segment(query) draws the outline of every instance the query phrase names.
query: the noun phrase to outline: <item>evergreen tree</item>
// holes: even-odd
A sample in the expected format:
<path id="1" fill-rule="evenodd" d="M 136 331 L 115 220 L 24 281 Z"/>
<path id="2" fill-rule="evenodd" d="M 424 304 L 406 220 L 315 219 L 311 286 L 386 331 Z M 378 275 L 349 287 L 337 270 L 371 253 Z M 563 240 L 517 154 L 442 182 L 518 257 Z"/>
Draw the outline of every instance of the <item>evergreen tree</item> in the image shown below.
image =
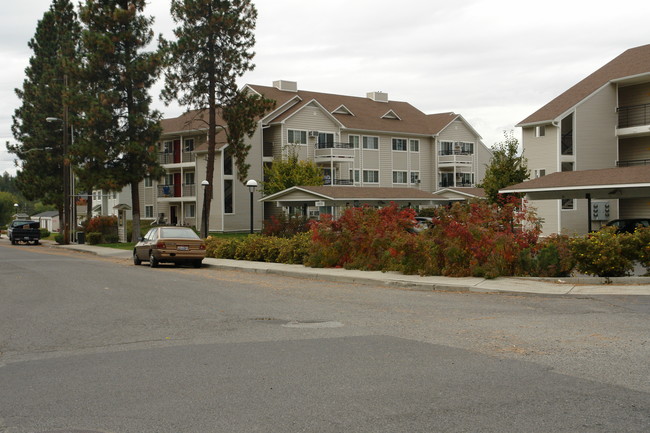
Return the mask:
<path id="1" fill-rule="evenodd" d="M 205 189 L 201 223 L 201 235 L 207 236 L 211 202 L 213 195 L 217 127 L 221 126 L 226 132 L 239 171 L 238 176 L 241 181 L 245 180 L 247 169 L 245 160 L 249 149 L 243 144 L 243 136 L 254 130 L 239 115 L 252 119 L 263 113 L 270 103 L 262 98 L 246 97 L 238 92 L 236 79 L 255 67 L 252 62 L 255 39 L 253 33 L 257 16 L 257 11 L 251 0 L 171 0 L 171 15 L 177 26 L 174 31 L 177 41 L 164 43 L 169 67 L 165 74 L 167 81 L 162 95 L 167 103 L 177 99 L 180 104 L 191 108 L 207 110 L 208 142 L 207 176 L 208 185 Z M 237 125 L 218 125 L 218 110 L 223 110 L 223 117 L 232 121 L 236 116 L 242 121 Z"/>
<path id="2" fill-rule="evenodd" d="M 264 195 L 270 195 L 294 186 L 318 186 L 324 184 L 323 172 L 313 161 L 299 160 L 297 151 L 294 146 L 287 150 L 288 155 L 286 159 L 276 158 L 272 164 L 264 168 L 264 176 L 267 180 L 262 183 L 262 191 Z"/>
<path id="3" fill-rule="evenodd" d="M 495 144 L 492 148 L 492 157 L 487 167 L 483 182 L 480 186 L 484 189 L 488 200 L 493 203 L 499 203 L 499 190 L 504 188 L 524 181 L 528 179 L 530 173 L 527 166 L 527 160 L 523 156 L 518 154 L 518 150 L 519 144 L 512 131 L 508 132 L 504 132 L 504 141 Z"/>
<path id="4" fill-rule="evenodd" d="M 7 146 L 9 151 L 15 154 L 22 162 L 22 167 L 17 171 L 16 182 L 18 187 L 28 199 L 42 199 L 44 203 L 55 204 L 61 213 L 63 209 L 64 171 L 64 163 L 69 163 L 69 159 L 64 159 L 63 144 L 63 135 L 69 131 L 62 131 L 62 123 L 50 123 L 46 121 L 47 116 L 63 119 L 72 93 L 72 86 L 66 86 L 66 77 L 71 75 L 77 60 L 77 52 L 80 28 L 72 3 L 68 0 L 55 0 L 38 23 L 35 34 L 28 44 L 33 53 L 25 72 L 26 77 L 23 83 L 22 89 L 16 89 L 16 93 L 22 105 L 14 111 L 12 132 L 18 143 Z"/>
<path id="5" fill-rule="evenodd" d="M 151 100 L 149 90 L 159 75 L 161 66 L 161 55 L 157 52 L 145 52 L 144 48 L 151 42 L 153 35 L 151 28 L 154 19 L 144 16 L 145 0 L 87 0 L 80 8 L 80 17 L 84 27 L 82 34 L 82 50 L 85 60 L 81 73 L 82 81 L 89 84 L 86 90 L 87 99 L 83 101 L 84 117 L 80 123 L 83 130 L 75 150 L 79 156 L 80 176 L 87 176 L 88 182 L 108 191 L 120 190 L 127 185 L 131 185 L 131 204 L 133 216 L 133 242 L 140 236 L 140 197 L 138 185 L 147 175 L 156 178 L 163 174 L 157 158 L 156 143 L 160 135 L 160 113 L 150 109 Z"/>

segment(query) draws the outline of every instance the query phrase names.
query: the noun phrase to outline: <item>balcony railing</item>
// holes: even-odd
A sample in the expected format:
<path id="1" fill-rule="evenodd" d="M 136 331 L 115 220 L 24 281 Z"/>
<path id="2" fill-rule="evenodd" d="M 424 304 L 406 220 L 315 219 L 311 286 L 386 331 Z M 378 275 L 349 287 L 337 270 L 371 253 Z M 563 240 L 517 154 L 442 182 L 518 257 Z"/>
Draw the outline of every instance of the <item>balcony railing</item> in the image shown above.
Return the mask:
<path id="1" fill-rule="evenodd" d="M 172 164 L 181 163 L 194 162 L 196 158 L 195 152 L 184 152 L 176 153 L 158 152 L 158 160 L 160 164 Z"/>
<path id="2" fill-rule="evenodd" d="M 317 143 L 316 146 L 317 149 L 352 149 L 353 147 L 352 143 L 336 142 L 328 142 L 324 143 Z"/>
<path id="3" fill-rule="evenodd" d="M 650 159 L 640 159 L 642 160 L 637 160 L 617 161 L 617 164 L 616 162 L 617 167 L 626 167 L 633 166 L 646 165 L 650 165 Z"/>
<path id="4" fill-rule="evenodd" d="M 625 128 L 637 126 L 650 125 L 650 104 L 641 104 L 639 105 L 620 107 L 618 109 L 618 128 Z"/>
<path id="5" fill-rule="evenodd" d="M 324 185 L 330 185 L 349 186 L 354 185 L 354 183 L 353 179 L 336 179 L 332 180 L 327 178 L 327 175 L 324 180 Z"/>
<path id="6" fill-rule="evenodd" d="M 196 184 L 165 184 L 163 185 L 158 185 L 158 197 L 192 197 L 196 196 Z"/>

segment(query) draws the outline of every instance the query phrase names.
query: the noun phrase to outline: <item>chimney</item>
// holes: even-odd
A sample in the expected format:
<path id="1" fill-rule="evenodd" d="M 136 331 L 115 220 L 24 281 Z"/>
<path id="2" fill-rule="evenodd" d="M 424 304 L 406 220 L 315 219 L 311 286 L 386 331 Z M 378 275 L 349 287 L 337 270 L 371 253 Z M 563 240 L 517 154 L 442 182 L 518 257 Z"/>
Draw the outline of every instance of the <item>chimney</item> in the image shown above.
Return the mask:
<path id="1" fill-rule="evenodd" d="M 279 80 L 275 81 L 273 81 L 273 87 L 274 87 L 282 91 L 284 91 L 297 92 L 298 88 L 297 87 L 297 82 L 293 81 Z"/>
<path id="2" fill-rule="evenodd" d="M 376 102 L 382 102 L 387 103 L 388 101 L 388 94 L 380 91 L 375 91 L 377 92 L 371 92 L 367 93 L 367 97 L 372 100 Z"/>

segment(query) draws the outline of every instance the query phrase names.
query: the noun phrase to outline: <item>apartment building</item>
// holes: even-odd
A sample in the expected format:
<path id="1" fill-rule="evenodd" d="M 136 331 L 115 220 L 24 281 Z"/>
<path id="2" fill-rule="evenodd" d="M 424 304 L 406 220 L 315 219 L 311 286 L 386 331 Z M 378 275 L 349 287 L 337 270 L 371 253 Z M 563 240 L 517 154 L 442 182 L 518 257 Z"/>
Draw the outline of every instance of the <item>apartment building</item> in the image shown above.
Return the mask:
<path id="1" fill-rule="evenodd" d="M 580 199 L 570 193 L 563 198 L 560 190 L 576 186 L 589 187 L 575 182 L 600 183 L 599 176 L 613 176 L 609 171 L 598 172 L 593 170 L 644 165 L 650 170 L 650 45 L 644 45 L 626 51 L 560 95 L 516 125 L 522 128 L 522 141 L 524 153 L 533 179 L 554 173 L 580 171 L 586 173 L 581 176 L 563 176 L 563 184 L 551 185 L 559 192 L 554 200 L 531 200 L 544 222 L 543 231 L 547 234 L 553 233 L 582 234 L 589 230 L 588 224 L 593 221 L 593 228 L 597 228 L 609 220 L 619 218 L 650 217 L 650 191 L 645 197 L 617 198 L 623 190 L 615 188 L 598 200 L 588 200 L 583 193 Z M 531 181 L 528 185 L 544 184 Z"/>
<path id="2" fill-rule="evenodd" d="M 259 120 L 256 131 L 249 140 L 252 146 L 248 158 L 250 179 L 263 181 L 263 167 L 286 154 L 288 146 L 296 148 L 300 158 L 313 161 L 322 168 L 326 186 L 356 188 L 409 188 L 430 194 L 442 188 L 471 188 L 481 181 L 491 154 L 476 131 L 461 115 L 453 113 L 425 114 L 407 102 L 391 101 L 384 92 L 369 92 L 365 98 L 299 90 L 296 81 L 275 81 L 272 86 L 246 85 L 243 89 L 277 101 L 274 109 Z M 207 138 L 206 112 L 192 111 L 179 117 L 162 121 L 163 133 L 159 143 L 160 161 L 166 172 L 164 179 L 146 179 L 141 185 L 143 219 L 162 219 L 171 224 L 198 226 L 203 200 L 201 184 L 206 178 Z M 219 132 L 217 138 L 213 196 L 209 226 L 211 231 L 240 231 L 249 229 L 250 190 L 237 179 L 232 159 L 228 155 L 225 133 Z M 260 202 L 261 196 L 259 189 L 254 192 L 254 227 L 260 230 L 264 216 L 274 212 L 278 204 Z"/>

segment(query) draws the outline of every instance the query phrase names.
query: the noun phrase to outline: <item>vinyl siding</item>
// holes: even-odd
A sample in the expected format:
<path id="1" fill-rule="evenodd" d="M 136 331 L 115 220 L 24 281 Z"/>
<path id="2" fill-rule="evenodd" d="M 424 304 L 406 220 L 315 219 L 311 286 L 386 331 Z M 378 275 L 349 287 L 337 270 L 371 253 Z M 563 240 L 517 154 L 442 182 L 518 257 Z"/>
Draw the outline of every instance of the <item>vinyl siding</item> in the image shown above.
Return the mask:
<path id="1" fill-rule="evenodd" d="M 340 142 L 340 128 L 327 114 L 323 112 L 321 108 L 313 105 L 308 105 L 287 120 L 284 125 L 282 144 L 288 144 L 288 130 L 292 129 L 297 130 L 312 131 L 316 131 L 334 134 L 334 142 Z M 299 146 L 299 157 L 302 159 L 313 159 L 315 146 L 318 139 L 307 137 L 307 146 Z"/>
<path id="2" fill-rule="evenodd" d="M 623 199 L 619 200 L 619 218 L 646 218 L 650 217 L 650 198 L 637 198 L 635 199 Z"/>
<path id="3" fill-rule="evenodd" d="M 619 140 L 619 161 L 645 160 L 650 160 L 650 137 L 646 136 L 644 137 L 638 137 L 623 139 Z"/>
<path id="4" fill-rule="evenodd" d="M 638 85 L 623 87 L 619 88 L 619 101 L 618 106 L 621 107 L 631 106 L 645 104 L 650 104 L 650 82 Z"/>
<path id="5" fill-rule="evenodd" d="M 617 159 L 617 139 L 615 135 L 615 131 L 618 121 L 615 109 L 616 105 L 616 88 L 612 85 L 608 85 L 586 100 L 576 108 L 575 119 L 575 170 L 581 170 L 596 169 L 614 167 Z"/>

